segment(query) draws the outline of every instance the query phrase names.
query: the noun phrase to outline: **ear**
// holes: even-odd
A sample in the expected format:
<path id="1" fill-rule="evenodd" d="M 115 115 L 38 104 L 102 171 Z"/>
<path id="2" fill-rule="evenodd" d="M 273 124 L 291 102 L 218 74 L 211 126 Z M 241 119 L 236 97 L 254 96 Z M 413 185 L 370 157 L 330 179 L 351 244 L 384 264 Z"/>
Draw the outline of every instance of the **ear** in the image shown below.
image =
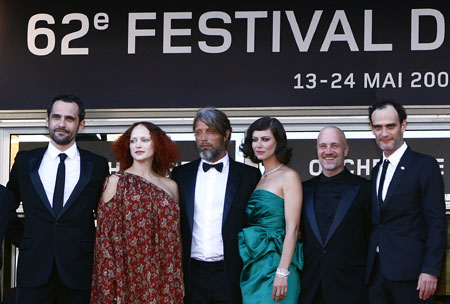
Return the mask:
<path id="1" fill-rule="evenodd" d="M 225 142 L 229 140 L 230 139 L 231 131 L 230 130 L 226 130 L 225 141 Z"/>
<path id="2" fill-rule="evenodd" d="M 403 133 L 406 129 L 407 125 L 407 121 L 406 120 L 403 120 L 402 124 L 401 122 L 401 132 Z"/>
<path id="3" fill-rule="evenodd" d="M 78 132 L 80 132 L 85 126 L 85 120 L 82 120 L 79 125 L 78 128 Z"/>
<path id="4" fill-rule="evenodd" d="M 349 146 L 348 143 L 344 149 L 344 157 L 347 157 L 349 150 Z"/>
<path id="5" fill-rule="evenodd" d="M 49 128 L 49 118 L 47 114 L 45 121 L 46 127 Z"/>

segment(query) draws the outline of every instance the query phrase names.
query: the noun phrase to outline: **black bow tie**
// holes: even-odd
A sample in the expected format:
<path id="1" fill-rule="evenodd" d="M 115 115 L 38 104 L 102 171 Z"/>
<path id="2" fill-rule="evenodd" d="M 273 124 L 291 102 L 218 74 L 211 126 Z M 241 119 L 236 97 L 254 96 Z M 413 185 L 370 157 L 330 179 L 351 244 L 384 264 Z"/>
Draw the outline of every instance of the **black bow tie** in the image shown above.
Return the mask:
<path id="1" fill-rule="evenodd" d="M 223 166 L 223 162 L 222 162 L 215 164 L 211 164 L 204 162 L 203 165 L 203 171 L 206 172 L 210 169 L 213 168 L 215 168 L 218 172 L 222 172 Z"/>

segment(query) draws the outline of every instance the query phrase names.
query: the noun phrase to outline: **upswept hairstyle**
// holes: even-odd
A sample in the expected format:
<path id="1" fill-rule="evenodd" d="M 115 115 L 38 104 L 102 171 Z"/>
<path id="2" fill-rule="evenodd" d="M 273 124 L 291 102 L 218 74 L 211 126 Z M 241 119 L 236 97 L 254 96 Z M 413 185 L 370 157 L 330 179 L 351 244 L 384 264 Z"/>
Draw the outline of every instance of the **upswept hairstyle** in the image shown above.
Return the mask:
<path id="1" fill-rule="evenodd" d="M 385 107 L 389 106 L 393 106 L 396 111 L 397 112 L 400 124 L 405 120 L 406 120 L 407 116 L 406 112 L 403 106 L 391 100 L 382 100 L 375 103 L 371 106 L 369 108 L 369 119 L 371 124 L 372 122 L 372 115 L 375 110 L 387 108 Z"/>
<path id="2" fill-rule="evenodd" d="M 82 101 L 76 96 L 72 94 L 62 94 L 54 97 L 51 103 L 47 109 L 47 117 L 50 118 L 50 115 L 53 108 L 54 103 L 57 101 L 69 102 L 73 102 L 77 104 L 79 109 L 78 112 L 79 120 L 80 122 L 84 120 L 85 118 L 85 107 Z"/>
<path id="3" fill-rule="evenodd" d="M 252 137 L 254 131 L 261 131 L 269 129 L 273 134 L 277 144 L 276 146 L 275 153 L 277 160 L 284 164 L 288 164 L 290 162 L 292 155 L 292 148 L 287 147 L 287 139 L 285 130 L 283 126 L 279 120 L 271 117 L 267 116 L 260 118 L 251 124 L 246 132 L 244 143 L 240 145 L 240 151 L 243 152 L 244 156 L 249 158 L 255 163 L 260 163 L 253 150 L 252 145 Z"/>
<path id="4" fill-rule="evenodd" d="M 137 125 L 142 125 L 149 130 L 154 149 L 154 156 L 152 165 L 152 169 L 158 174 L 163 176 L 167 176 L 171 168 L 175 166 L 179 158 L 179 151 L 176 145 L 166 134 L 166 133 L 153 123 L 143 121 L 135 123 L 129 128 L 111 145 L 116 158 L 116 160 L 120 162 L 120 171 L 124 171 L 132 165 L 133 161 L 130 151 L 130 137 L 133 130 Z"/>
<path id="5" fill-rule="evenodd" d="M 195 131 L 196 122 L 200 120 L 205 123 L 210 128 L 216 131 L 224 137 L 226 136 L 226 131 L 229 130 L 231 134 L 225 143 L 225 148 L 227 148 L 231 138 L 232 127 L 228 118 L 224 112 L 215 108 L 201 108 L 196 114 L 193 123 L 193 130 Z"/>

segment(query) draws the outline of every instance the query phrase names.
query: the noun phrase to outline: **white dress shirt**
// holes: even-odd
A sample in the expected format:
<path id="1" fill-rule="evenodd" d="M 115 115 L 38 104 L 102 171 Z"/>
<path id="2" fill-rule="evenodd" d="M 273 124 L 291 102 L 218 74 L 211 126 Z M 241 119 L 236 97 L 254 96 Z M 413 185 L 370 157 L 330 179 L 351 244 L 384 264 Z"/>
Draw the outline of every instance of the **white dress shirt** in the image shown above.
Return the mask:
<path id="1" fill-rule="evenodd" d="M 376 190 L 378 196 L 379 183 L 381 175 L 382 169 L 382 164 L 386 158 L 387 160 L 388 158 L 389 161 L 383 186 L 382 195 L 382 199 L 384 200 L 387 194 L 388 189 L 396 169 L 404 153 L 408 147 L 406 143 L 404 142 L 402 146 L 399 148 L 391 155 L 387 158 L 383 155 L 383 159 L 378 171 L 377 180 L 377 185 Z"/>
<path id="2" fill-rule="evenodd" d="M 53 198 L 58 166 L 60 162 L 59 154 L 64 153 L 68 156 L 65 160 L 65 178 L 64 193 L 63 206 L 66 203 L 77 183 L 80 176 L 80 155 L 75 142 L 70 148 L 63 152 L 59 150 L 50 142 L 41 162 L 38 172 L 49 202 L 53 207 Z"/>
<path id="3" fill-rule="evenodd" d="M 218 172 L 214 167 L 205 172 L 203 170 L 203 166 L 204 160 L 201 160 L 198 170 L 197 175 L 195 191 L 195 199 L 193 225 L 192 243 L 191 250 L 191 257 L 198 260 L 211 262 L 223 260 L 224 256 L 222 233 L 222 221 L 225 197 L 229 168 L 229 157 L 227 153 L 223 158 L 216 162 L 210 164 L 215 164 L 223 162 L 223 167 L 222 172 Z"/>

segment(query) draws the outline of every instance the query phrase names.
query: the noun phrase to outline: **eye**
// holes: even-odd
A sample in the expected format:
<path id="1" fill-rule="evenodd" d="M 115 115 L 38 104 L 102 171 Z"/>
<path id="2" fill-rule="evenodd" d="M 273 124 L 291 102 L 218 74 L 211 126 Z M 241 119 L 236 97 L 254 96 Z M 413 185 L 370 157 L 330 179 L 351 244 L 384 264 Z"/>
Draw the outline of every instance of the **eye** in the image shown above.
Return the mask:
<path id="1" fill-rule="evenodd" d="M 252 137 L 252 142 L 257 142 L 258 140 L 258 138 L 256 137 Z"/>
<path id="2" fill-rule="evenodd" d="M 269 137 L 265 137 L 264 136 L 263 141 L 266 142 L 270 141 L 270 138 Z"/>
<path id="3" fill-rule="evenodd" d="M 136 141 L 135 139 L 130 139 L 130 144 L 134 144 Z"/>
<path id="4" fill-rule="evenodd" d="M 150 138 L 144 138 L 143 137 L 142 142 L 149 142 L 150 140 Z"/>

